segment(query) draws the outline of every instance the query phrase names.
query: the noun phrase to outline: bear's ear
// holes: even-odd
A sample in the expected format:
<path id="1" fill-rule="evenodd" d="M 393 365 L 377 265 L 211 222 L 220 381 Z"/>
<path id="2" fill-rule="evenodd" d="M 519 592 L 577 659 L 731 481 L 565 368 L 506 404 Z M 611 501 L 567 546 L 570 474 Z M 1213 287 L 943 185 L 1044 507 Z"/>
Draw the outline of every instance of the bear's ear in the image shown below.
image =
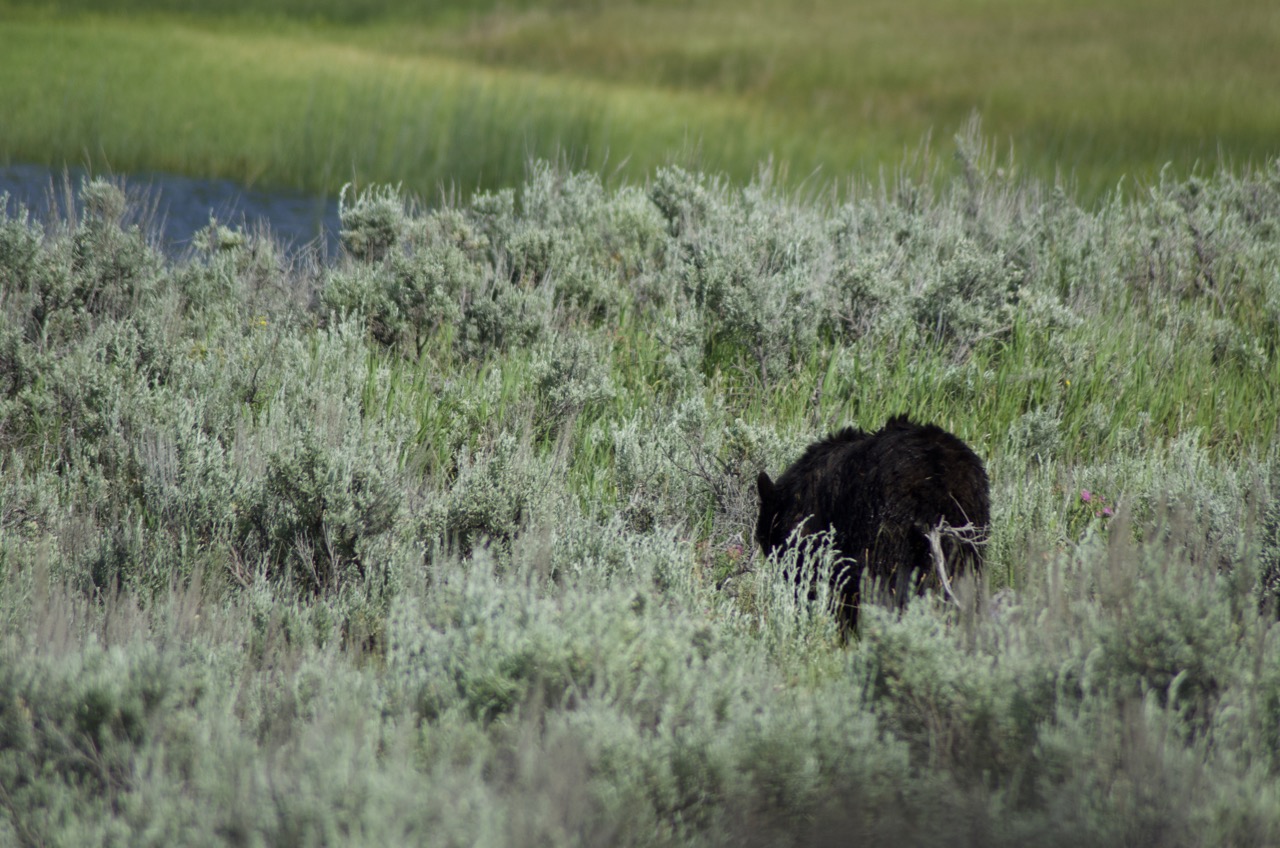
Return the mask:
<path id="1" fill-rule="evenodd" d="M 775 490 L 775 485 L 767 473 L 762 471 L 757 478 L 757 486 L 761 504 L 769 504 L 774 498 Z"/>

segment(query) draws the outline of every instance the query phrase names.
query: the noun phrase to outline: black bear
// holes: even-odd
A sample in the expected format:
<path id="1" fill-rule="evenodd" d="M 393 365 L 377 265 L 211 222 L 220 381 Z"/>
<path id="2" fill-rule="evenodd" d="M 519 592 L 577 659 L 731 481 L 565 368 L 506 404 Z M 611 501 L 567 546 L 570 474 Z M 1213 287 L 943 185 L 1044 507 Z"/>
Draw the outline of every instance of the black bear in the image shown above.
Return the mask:
<path id="1" fill-rule="evenodd" d="M 843 631 L 856 629 L 861 586 L 864 574 L 901 608 L 911 596 L 933 584 L 951 593 L 950 579 L 967 570 L 980 571 L 983 545 L 989 526 L 989 481 L 981 459 L 960 439 L 935 425 L 916 423 L 901 415 L 890 419 L 879 432 L 869 433 L 849 427 L 809 446 L 801 457 L 774 482 L 763 471 L 757 479 L 760 503 L 756 537 L 766 555 L 785 550 L 794 531 L 803 524 L 801 535 L 830 530 L 844 567 L 831 576 Z M 798 584 L 806 578 L 802 568 L 793 576 Z"/>

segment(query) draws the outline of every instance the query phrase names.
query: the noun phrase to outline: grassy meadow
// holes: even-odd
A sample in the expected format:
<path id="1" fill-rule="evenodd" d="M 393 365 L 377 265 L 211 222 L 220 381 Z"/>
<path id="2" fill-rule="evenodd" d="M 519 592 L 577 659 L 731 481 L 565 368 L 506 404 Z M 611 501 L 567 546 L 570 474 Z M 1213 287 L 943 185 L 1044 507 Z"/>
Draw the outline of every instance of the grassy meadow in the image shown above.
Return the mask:
<path id="1" fill-rule="evenodd" d="M 341 194 L 342 250 L 334 259 L 213 219 L 179 259 L 159 251 L 151 198 L 117 178 L 86 179 L 48 220 L 0 202 L 0 846 L 459 845 L 1273 846 L 1280 843 L 1280 73 L 1280 10 L 1260 0 L 1056 4 L 1034 0 L 587 2 L 408 3 L 403 0 L 226 0 L 212 13 L 183 0 L 0 0 L 0 161 L 91 164 L 95 172 L 167 171 Z M 780 472 L 814 439 L 848 423 L 872 429 L 901 411 L 955 431 L 987 461 L 994 514 L 982 580 L 897 613 L 868 605 L 857 638 L 843 642 L 821 592 L 832 552 L 814 552 L 820 597 L 811 603 L 753 548 L 756 474 Z"/>
<path id="2" fill-rule="evenodd" d="M 1088 202 L 1120 187 L 1151 186 L 1166 165 L 1175 176 L 1266 163 L 1280 134 L 1280 70 L 1272 58 L 1280 32 L 1280 12 L 1268 0 L 1235 0 L 1213 6 L 1187 1 L 1059 4 L 1021 0 L 915 0 L 850 4 L 834 0 L 587 3 L 583 2 L 410 4 L 397 0 L 343 3 L 326 0 L 220 3 L 215 13 L 175 0 L 5 2 L 0 3 L 0 161 L 87 164 L 102 173 L 162 170 L 333 193 L 347 181 L 400 183 L 421 196 L 515 185 L 531 158 L 561 158 L 570 166 L 642 179 L 658 165 L 675 163 L 747 183 L 771 156 L 785 185 L 845 188 L 855 177 L 894 167 L 931 132 L 943 145 L 978 111 L 989 136 L 1014 154 L 1013 165 L 1036 179 L 1069 181 Z"/>
<path id="3" fill-rule="evenodd" d="M 214 221 L 179 262 L 153 249 L 144 204 L 104 179 L 81 185 L 79 220 L 0 219 L 0 843 L 16 845 L 928 845 L 1268 846 L 1280 841 L 1280 350 L 1280 171 L 1277 166 L 1160 183 L 1141 198 L 1085 207 L 1060 189 L 1012 177 L 975 130 L 958 138 L 954 153 L 837 200 L 667 166 L 636 183 L 539 162 L 519 185 L 423 209 L 390 187 L 343 195 L 343 255 L 330 263 Z M 985 457 L 994 487 L 985 579 L 958 609 L 927 597 L 901 615 L 868 606 L 858 638 L 843 646 L 823 600 L 799 603 L 781 568 L 753 553 L 754 475 L 782 470 L 811 439 L 847 422 L 871 428 L 901 410 L 948 426 Z"/>

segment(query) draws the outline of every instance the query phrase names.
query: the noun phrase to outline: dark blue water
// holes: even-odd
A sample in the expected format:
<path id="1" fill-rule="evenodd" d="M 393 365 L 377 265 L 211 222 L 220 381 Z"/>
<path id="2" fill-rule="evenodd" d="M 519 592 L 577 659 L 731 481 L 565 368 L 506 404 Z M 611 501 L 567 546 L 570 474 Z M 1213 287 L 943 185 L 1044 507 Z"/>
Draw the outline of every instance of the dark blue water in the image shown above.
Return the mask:
<path id="1" fill-rule="evenodd" d="M 256 189 L 225 180 L 196 179 L 161 173 L 143 173 L 109 178 L 126 189 L 134 216 L 154 225 L 161 248 L 171 256 L 180 256 L 189 249 L 194 233 L 208 226 L 211 214 L 224 226 L 239 226 L 252 233 L 266 232 L 288 248 L 300 249 L 313 244 L 330 257 L 336 252 L 339 223 L 336 199 Z M 36 165 L 0 166 L 0 195 L 8 192 L 7 213 L 13 215 L 23 204 L 37 221 L 68 216 L 67 197 L 78 192 L 87 174 L 82 168 L 58 170 Z"/>

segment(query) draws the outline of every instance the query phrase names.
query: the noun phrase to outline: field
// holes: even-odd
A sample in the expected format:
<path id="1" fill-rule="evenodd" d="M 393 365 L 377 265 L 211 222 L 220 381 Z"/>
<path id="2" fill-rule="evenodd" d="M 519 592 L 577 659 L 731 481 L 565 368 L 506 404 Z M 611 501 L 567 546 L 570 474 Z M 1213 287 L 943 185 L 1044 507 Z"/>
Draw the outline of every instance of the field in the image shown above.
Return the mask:
<path id="1" fill-rule="evenodd" d="M 920 172 L 838 203 L 797 196 L 761 181 L 739 189 L 675 167 L 607 188 L 596 175 L 539 163 L 521 185 L 425 211 L 385 187 L 344 196 L 344 257 L 329 266 L 214 222 L 187 261 L 160 259 L 125 192 L 103 180 L 83 186 L 81 221 L 0 221 L 0 633 L 0 842 L 7 844 L 807 845 L 834 839 L 898 845 L 1273 845 L 1280 837 L 1280 436 L 1279 172 L 1272 168 L 1162 184 L 1145 199 L 1086 210 L 1060 191 L 1009 179 L 973 132 L 959 139 L 959 173 Z M 945 424 L 979 450 L 995 482 L 985 590 L 960 610 L 926 598 L 902 616 L 868 607 L 859 637 L 844 647 L 822 602 L 798 602 L 778 564 L 753 555 L 754 475 L 781 470 L 813 437 L 847 421 L 872 428 L 899 410 Z"/>
<path id="2" fill-rule="evenodd" d="M 863 4 L 856 27 L 835 2 L 434 5 L 428 14 L 397 0 L 277 0 L 268 16 L 247 0 L 196 13 L 182 0 L 26 3 L 0 3 L 0 156 L 213 175 L 341 193 L 342 253 L 333 260 L 212 220 L 181 259 L 159 253 L 149 198 L 117 179 L 69 185 L 71 220 L 0 211 L 0 845 L 512 845 L 1272 846 L 1280 843 L 1280 138 L 1272 6 L 1237 1 L 1231 14 L 1180 3 L 1091 5 L 1070 16 L 1037 2 Z M 986 460 L 994 512 L 982 581 L 896 612 L 868 605 L 856 638 L 842 641 L 822 593 L 812 604 L 753 546 L 757 473 L 780 473 L 811 440 L 849 423 L 872 429 L 901 411 L 949 428 Z"/>
<path id="3" fill-rule="evenodd" d="M 1280 137 L 1280 66 L 1274 60 L 1280 12 L 1270 0 L 1235 0 L 1210 6 L 1190 0 L 1058 4 L 1020 0 L 879 0 L 854 4 L 833 0 L 590 3 L 586 2 L 408 4 L 404 0 L 231 2 L 203 14 L 180 0 L 67 0 L 56 5 L 8 0 L 0 3 L 0 161 L 86 164 L 103 173 L 159 170 L 331 193 L 347 182 L 401 184 L 419 196 L 515 185 L 533 156 L 641 181 L 657 166 L 672 163 L 746 182 L 772 156 L 777 178 L 789 186 L 842 190 L 860 177 L 895 168 L 931 133 L 945 151 L 974 112 L 1021 172 L 1050 183 L 1061 176 L 1085 202 L 1154 185 L 1166 165 L 1175 177 L 1209 173 L 1223 160 L 1236 167 L 1264 165 Z"/>

